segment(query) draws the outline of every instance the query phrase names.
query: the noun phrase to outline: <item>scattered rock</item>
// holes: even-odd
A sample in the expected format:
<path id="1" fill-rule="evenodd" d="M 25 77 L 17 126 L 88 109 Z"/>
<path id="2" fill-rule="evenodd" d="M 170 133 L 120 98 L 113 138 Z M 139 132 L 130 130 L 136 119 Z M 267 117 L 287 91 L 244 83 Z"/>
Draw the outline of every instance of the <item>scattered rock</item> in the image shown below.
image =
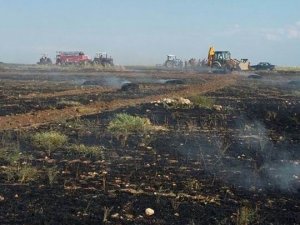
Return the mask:
<path id="1" fill-rule="evenodd" d="M 221 111 L 223 107 L 220 105 L 213 105 L 213 109 L 217 111 Z"/>
<path id="2" fill-rule="evenodd" d="M 161 102 L 168 104 L 171 104 L 176 102 L 176 100 L 174 99 L 168 98 L 164 98 L 164 100 L 163 98 Z M 160 103 L 159 101 L 158 103 Z"/>
<path id="3" fill-rule="evenodd" d="M 162 103 L 170 105 L 175 104 L 186 105 L 190 105 L 193 103 L 190 100 L 182 97 L 178 97 L 180 98 L 165 98 L 161 100 L 150 102 L 153 104 L 158 104 Z"/>
<path id="4" fill-rule="evenodd" d="M 171 159 L 167 161 L 171 164 L 177 164 L 178 162 L 178 160 L 175 160 Z"/>
<path id="5" fill-rule="evenodd" d="M 45 161 L 50 164 L 55 164 L 57 161 L 55 159 L 51 159 L 47 158 Z"/>
<path id="6" fill-rule="evenodd" d="M 81 160 L 79 159 L 76 159 L 68 161 L 68 165 L 69 164 L 81 163 Z"/>
<path id="7" fill-rule="evenodd" d="M 128 155 L 124 155 L 126 156 L 122 156 L 121 159 L 122 160 L 127 160 L 125 161 L 129 160 L 133 160 L 133 157 Z"/>
<path id="8" fill-rule="evenodd" d="M 129 220 L 133 220 L 134 218 L 135 217 L 131 214 L 125 214 L 125 217 Z"/>
<path id="9" fill-rule="evenodd" d="M 192 104 L 190 100 L 185 98 L 180 97 L 177 101 L 178 101 L 179 104 L 187 105 L 191 105 Z"/>
<path id="10" fill-rule="evenodd" d="M 145 214 L 148 216 L 150 216 L 154 215 L 154 210 L 150 208 L 148 208 L 145 210 Z"/>
<path id="11" fill-rule="evenodd" d="M 114 213 L 116 214 L 113 214 L 112 213 L 111 218 L 116 219 L 118 219 L 120 217 L 119 213 Z"/>

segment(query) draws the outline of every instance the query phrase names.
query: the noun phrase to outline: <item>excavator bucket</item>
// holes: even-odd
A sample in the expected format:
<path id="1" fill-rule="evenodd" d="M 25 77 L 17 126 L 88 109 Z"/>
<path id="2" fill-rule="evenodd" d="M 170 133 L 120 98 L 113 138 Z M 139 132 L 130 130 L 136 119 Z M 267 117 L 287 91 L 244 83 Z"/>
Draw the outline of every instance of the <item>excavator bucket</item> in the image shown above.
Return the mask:
<path id="1" fill-rule="evenodd" d="M 246 59 L 241 59 L 243 60 L 239 61 L 238 66 L 238 70 L 245 71 L 245 70 L 249 70 L 250 68 L 250 62 Z"/>

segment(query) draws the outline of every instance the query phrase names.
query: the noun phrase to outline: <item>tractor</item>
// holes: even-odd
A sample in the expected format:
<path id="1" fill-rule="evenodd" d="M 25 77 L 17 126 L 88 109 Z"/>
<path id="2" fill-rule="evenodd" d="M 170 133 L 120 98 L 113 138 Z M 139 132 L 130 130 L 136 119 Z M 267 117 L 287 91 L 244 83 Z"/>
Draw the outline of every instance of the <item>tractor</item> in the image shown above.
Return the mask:
<path id="1" fill-rule="evenodd" d="M 52 64 L 52 60 L 45 54 L 40 58 L 39 62 L 37 62 L 37 64 L 42 65 L 51 65 Z"/>
<path id="2" fill-rule="evenodd" d="M 228 51 L 215 51 L 213 47 L 210 47 L 208 55 L 208 66 L 212 67 L 214 70 L 231 71 L 240 70 L 238 71 L 245 70 L 249 70 L 250 66 L 250 62 L 246 59 L 239 60 L 231 58 L 231 53 Z"/>
<path id="3" fill-rule="evenodd" d="M 99 64 L 105 67 L 108 66 L 114 66 L 113 59 L 113 58 L 107 56 L 107 53 L 97 53 L 95 57 L 94 58 L 93 63 L 95 64 Z"/>
<path id="4" fill-rule="evenodd" d="M 167 59 L 164 64 L 165 67 L 167 68 L 178 69 L 182 69 L 183 67 L 183 61 L 179 59 L 174 55 L 167 55 Z"/>

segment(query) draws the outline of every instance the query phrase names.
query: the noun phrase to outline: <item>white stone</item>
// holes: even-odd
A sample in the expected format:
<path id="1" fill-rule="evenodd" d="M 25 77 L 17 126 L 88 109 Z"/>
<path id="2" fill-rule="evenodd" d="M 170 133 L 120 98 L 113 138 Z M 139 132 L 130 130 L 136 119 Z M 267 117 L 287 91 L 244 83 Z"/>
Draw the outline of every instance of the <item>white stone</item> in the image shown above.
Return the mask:
<path id="1" fill-rule="evenodd" d="M 191 103 L 192 102 L 188 99 L 180 97 L 178 100 L 179 103 L 185 105 L 190 105 Z"/>
<path id="2" fill-rule="evenodd" d="M 120 217 L 119 213 L 114 213 L 116 214 L 112 214 L 111 217 L 111 218 L 116 219 Z"/>
<path id="3" fill-rule="evenodd" d="M 154 215 L 154 210 L 150 208 L 148 208 L 145 210 L 145 214 L 148 216 L 150 216 Z"/>

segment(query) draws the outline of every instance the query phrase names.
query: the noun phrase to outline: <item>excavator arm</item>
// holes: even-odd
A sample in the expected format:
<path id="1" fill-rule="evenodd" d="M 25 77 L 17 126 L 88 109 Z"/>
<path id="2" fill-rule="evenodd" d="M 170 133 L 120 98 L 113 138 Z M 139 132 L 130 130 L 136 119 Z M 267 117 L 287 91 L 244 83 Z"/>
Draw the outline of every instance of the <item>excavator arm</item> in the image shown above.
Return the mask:
<path id="1" fill-rule="evenodd" d="M 215 54 L 215 50 L 214 47 L 210 47 L 209 49 L 208 56 L 208 62 L 207 60 L 208 66 L 212 66 L 213 59 Z"/>

